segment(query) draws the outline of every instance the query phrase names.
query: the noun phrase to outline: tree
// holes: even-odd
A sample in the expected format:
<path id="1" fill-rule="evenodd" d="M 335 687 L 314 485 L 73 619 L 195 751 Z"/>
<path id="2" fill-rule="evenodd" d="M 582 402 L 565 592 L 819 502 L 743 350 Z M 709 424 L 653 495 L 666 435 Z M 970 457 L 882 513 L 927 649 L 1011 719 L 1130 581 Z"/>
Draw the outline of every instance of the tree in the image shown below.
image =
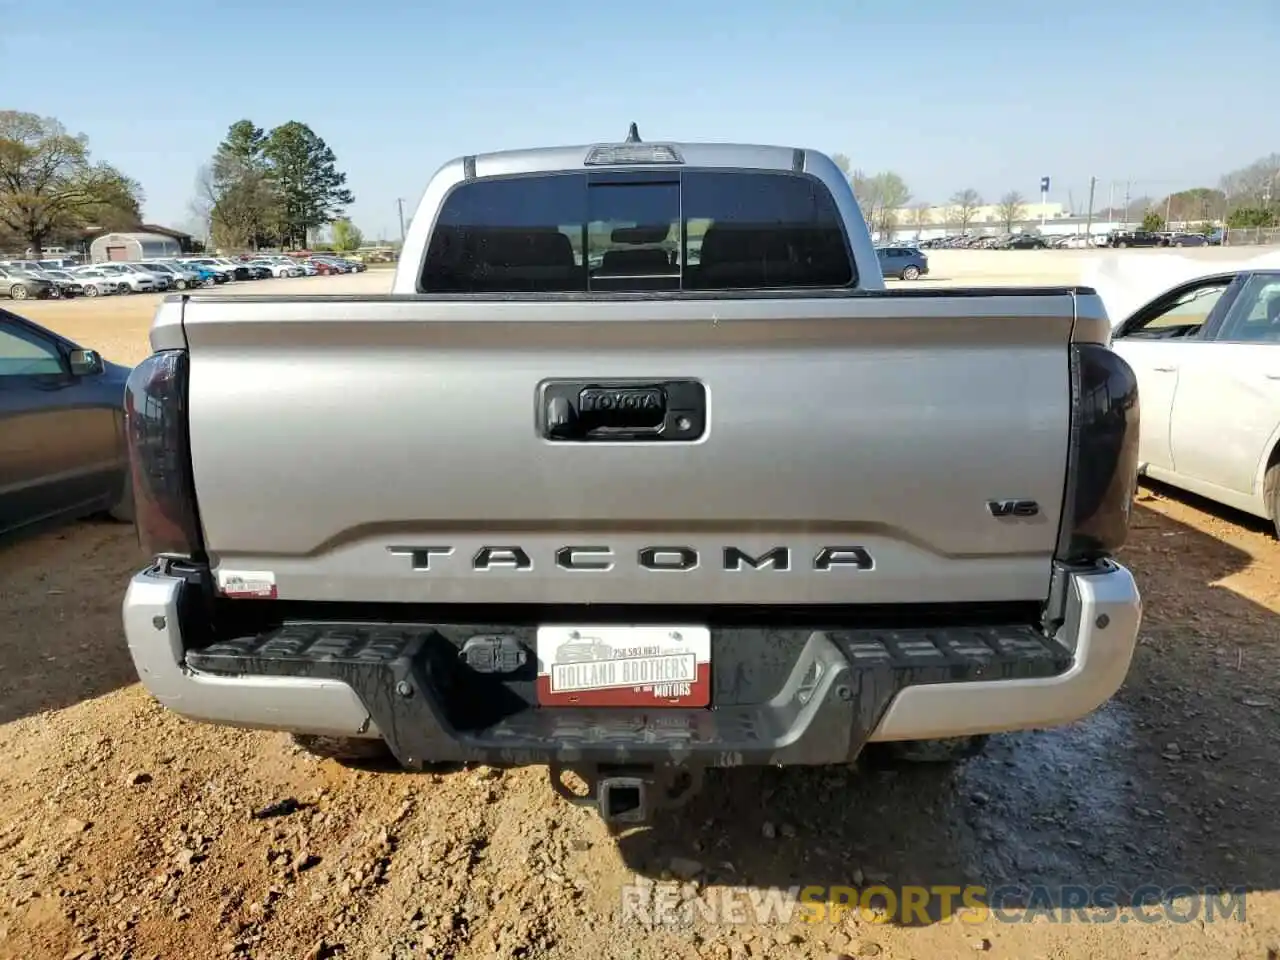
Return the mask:
<path id="1" fill-rule="evenodd" d="M 835 153 L 830 156 L 835 164 L 847 178 L 850 174 L 851 164 L 850 159 L 847 155 L 840 153 Z"/>
<path id="2" fill-rule="evenodd" d="M 220 248 L 238 249 L 257 248 L 275 243 L 280 232 L 281 216 L 281 198 L 273 172 L 265 154 L 267 138 L 263 131 L 248 120 L 241 120 L 231 125 L 225 138 L 219 145 L 210 164 L 203 167 L 197 180 L 196 210 L 204 214 L 212 241 Z"/>
<path id="3" fill-rule="evenodd" d="M 1023 196 L 1018 191 L 1010 191 L 1001 197 L 997 207 L 997 211 L 999 218 L 1003 224 L 1006 233 L 1012 233 L 1013 224 L 1025 218 L 1027 210 Z"/>
<path id="4" fill-rule="evenodd" d="M 912 208 L 910 214 L 910 221 L 916 228 L 916 235 L 918 239 L 923 229 L 932 222 L 932 208 L 927 204 L 921 203 Z"/>
<path id="5" fill-rule="evenodd" d="M 1275 226 L 1278 218 L 1273 211 L 1262 207 L 1238 207 L 1230 212 L 1226 220 L 1227 226 L 1234 228 L 1269 227 Z"/>
<path id="6" fill-rule="evenodd" d="M 1153 197 L 1146 195 L 1142 195 L 1130 200 L 1128 206 L 1124 209 L 1123 218 L 1126 223 L 1133 221 L 1141 221 L 1147 211 L 1154 208 L 1155 201 Z"/>
<path id="7" fill-rule="evenodd" d="M 231 159 L 215 165 L 213 188 L 216 199 L 211 215 L 211 237 L 217 247 L 237 249 L 256 248 L 275 243 L 280 233 L 280 199 L 276 186 L 268 173 L 243 164 L 239 160 Z"/>
<path id="8" fill-rule="evenodd" d="M 354 251 L 358 249 L 363 241 L 363 237 L 361 233 L 348 218 L 341 218 L 334 221 L 332 227 L 334 250 L 341 252 Z"/>
<path id="9" fill-rule="evenodd" d="M 879 211 L 876 227 L 883 238 L 889 237 L 896 229 L 901 210 L 907 205 L 911 198 L 911 193 L 902 177 L 893 171 L 885 171 L 875 175 L 873 179 L 876 185 L 875 189 L 879 199 Z"/>
<path id="10" fill-rule="evenodd" d="M 873 178 L 861 170 L 854 170 L 849 176 L 852 189 L 868 228 L 873 231 L 877 216 L 879 203 L 878 187 Z"/>
<path id="11" fill-rule="evenodd" d="M 895 229 L 900 209 L 910 201 L 911 193 L 901 176 L 890 170 L 871 175 L 856 169 L 850 176 L 853 191 L 869 228 L 873 233 L 878 231 L 884 237 Z"/>
<path id="12" fill-rule="evenodd" d="M 1164 218 L 1154 210 L 1149 209 L 1145 211 L 1142 220 L 1142 230 L 1150 232 L 1157 232 L 1163 230 L 1165 225 Z"/>
<path id="13" fill-rule="evenodd" d="M 87 137 L 71 134 L 55 119 L 17 111 L 0 111 L 0 223 L 32 248 L 34 256 L 39 256 L 48 238 L 79 230 L 89 225 L 134 226 L 141 220 L 142 187 L 106 163 L 91 163 Z"/>
<path id="14" fill-rule="evenodd" d="M 1235 208 L 1263 207 L 1280 202 L 1280 153 L 1273 153 L 1255 161 L 1249 165 L 1224 175 L 1219 183 L 1224 195 L 1230 198 L 1230 207 Z"/>
<path id="15" fill-rule="evenodd" d="M 977 211 L 982 204 L 982 198 L 978 191 L 972 188 L 965 188 L 954 193 L 950 200 L 951 206 L 949 219 L 959 224 L 961 234 L 967 232 L 968 227 Z"/>
<path id="16" fill-rule="evenodd" d="M 1226 205 L 1226 197 L 1224 191 L 1208 188 L 1198 187 L 1171 194 L 1155 205 L 1155 209 L 1165 209 L 1169 222 L 1180 222 L 1185 223 L 1206 218 L 1220 213 Z"/>
<path id="17" fill-rule="evenodd" d="M 265 171 L 267 165 L 265 160 L 266 134 L 248 119 L 238 121 L 230 126 L 227 136 L 219 146 L 215 159 L 215 163 L 220 160 L 229 161 L 233 160 L 245 165 Z"/>
<path id="18" fill-rule="evenodd" d="M 344 208 L 354 202 L 353 193 L 345 187 L 346 175 L 338 171 L 333 150 L 306 125 L 294 120 L 272 129 L 262 148 L 263 156 L 270 166 L 271 179 L 279 192 L 281 234 L 286 243 L 305 242 L 309 231 L 330 223 L 342 214 Z"/>

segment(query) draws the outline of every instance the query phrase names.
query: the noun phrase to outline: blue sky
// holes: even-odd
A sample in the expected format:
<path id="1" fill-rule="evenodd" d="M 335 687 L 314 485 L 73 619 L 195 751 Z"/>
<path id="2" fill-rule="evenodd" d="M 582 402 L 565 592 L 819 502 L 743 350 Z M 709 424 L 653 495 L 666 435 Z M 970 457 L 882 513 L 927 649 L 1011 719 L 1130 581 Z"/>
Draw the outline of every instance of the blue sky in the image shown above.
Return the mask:
<path id="1" fill-rule="evenodd" d="M 1280 0 L 1082 0 L 1052 4 L 1018 0 L 645 0 L 639 3 L 495 0 L 480 3 L 396 0 L 365 4 L 351 0 L 217 0 L 171 9 L 137 0 L 0 0 L 0 107 L 52 115 L 89 136 L 94 157 L 112 162 L 144 185 L 147 220 L 177 226 L 187 224 L 196 174 L 233 121 L 247 117 L 266 128 L 293 119 L 307 123 L 332 146 L 357 198 L 349 213 L 368 236 L 398 234 L 395 200 L 405 198 L 407 216 L 436 166 L 456 155 L 510 147 L 620 139 L 633 119 L 646 139 L 727 140 L 795 145 L 848 154 L 858 168 L 901 172 L 918 201 L 944 202 L 958 188 L 973 186 L 990 199 L 1011 188 L 1033 197 L 1041 174 L 1053 177 L 1052 199 L 1084 205 L 1090 174 L 1099 177 L 1098 205 L 1106 204 L 1109 182 L 1133 180 L 1133 196 L 1215 183 L 1219 174 L 1280 149 L 1275 103 L 1280 87 Z"/>

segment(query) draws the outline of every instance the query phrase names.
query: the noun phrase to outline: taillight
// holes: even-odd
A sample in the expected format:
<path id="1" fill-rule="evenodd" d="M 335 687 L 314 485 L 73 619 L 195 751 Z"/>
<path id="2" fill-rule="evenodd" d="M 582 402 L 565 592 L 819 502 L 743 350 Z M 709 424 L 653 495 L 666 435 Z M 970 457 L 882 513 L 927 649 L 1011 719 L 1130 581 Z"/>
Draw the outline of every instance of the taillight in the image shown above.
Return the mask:
<path id="1" fill-rule="evenodd" d="M 187 420 L 187 399 L 189 358 L 187 352 L 175 350 L 157 352 L 136 366 L 127 381 L 125 396 L 125 420 L 139 541 L 148 555 L 200 559 L 203 552 L 194 491 Z"/>
<path id="2" fill-rule="evenodd" d="M 1072 344 L 1070 357 L 1072 394 L 1071 431 L 1063 512 L 1057 551 L 1057 559 L 1071 563 L 1091 562 L 1113 554 L 1125 543 L 1136 484 L 1139 425 L 1138 385 L 1133 371 L 1121 357 L 1107 347 L 1096 344 Z"/>

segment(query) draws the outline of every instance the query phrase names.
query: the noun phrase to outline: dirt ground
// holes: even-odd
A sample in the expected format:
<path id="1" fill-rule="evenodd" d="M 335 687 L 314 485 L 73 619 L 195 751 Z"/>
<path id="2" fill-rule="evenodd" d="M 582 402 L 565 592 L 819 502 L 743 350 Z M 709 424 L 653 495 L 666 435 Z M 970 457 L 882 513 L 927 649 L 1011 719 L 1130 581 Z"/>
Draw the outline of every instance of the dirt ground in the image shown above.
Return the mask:
<path id="1" fill-rule="evenodd" d="M 425 775 L 353 770 L 298 752 L 284 735 L 223 729 L 187 722 L 159 708 L 139 687 L 121 633 L 119 607 L 126 579 L 144 562 L 130 528 L 90 521 L 0 547 L 0 909 L 0 958 L 378 958 L 668 958 L 989 957 L 1021 960 L 1114 957 L 1268 958 L 1280 957 L 1280 837 L 1274 774 L 1280 759 L 1280 547 L 1265 524 L 1168 489 L 1142 489 L 1124 560 L 1138 576 L 1146 604 L 1141 640 L 1127 683 L 1110 705 L 1069 728 L 996 737 L 985 754 L 957 768 L 732 771 L 712 779 L 691 805 L 637 834 L 611 835 L 593 814 L 555 798 L 540 767 L 505 773 L 485 767 Z M 1020 884 L 1246 890 L 1245 915 L 1207 922 L 1178 900 L 1187 923 L 1145 923 L 1127 909 L 1108 923 L 1075 921 L 882 923 L 854 912 L 836 922 L 717 920 L 697 910 L 682 924 L 649 927 L 622 909 L 623 886 L 637 882 L 663 887 L 674 876 L 676 897 L 698 905 L 805 885 Z M 126 363 L 143 356 L 153 297 L 24 306 L 23 312 Z"/>

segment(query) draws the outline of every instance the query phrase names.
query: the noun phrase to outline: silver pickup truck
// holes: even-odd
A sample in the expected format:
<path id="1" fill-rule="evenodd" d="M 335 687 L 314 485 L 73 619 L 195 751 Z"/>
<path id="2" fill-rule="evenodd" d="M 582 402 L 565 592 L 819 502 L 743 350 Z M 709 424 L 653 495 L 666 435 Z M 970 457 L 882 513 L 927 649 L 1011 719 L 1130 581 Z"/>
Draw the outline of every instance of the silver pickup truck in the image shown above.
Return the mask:
<path id="1" fill-rule="evenodd" d="M 987 733 L 1062 724 L 1092 712 L 1121 686 L 1134 648 L 1142 607 L 1132 576 L 1111 558 L 1126 536 L 1135 477 L 1138 403 L 1134 374 L 1109 348 L 1109 322 L 1095 293 L 1083 288 L 886 290 L 851 186 L 828 157 L 811 149 L 638 141 L 466 156 L 444 166 L 426 188 L 388 296 L 169 296 L 151 327 L 152 356 L 135 368 L 125 400 L 140 537 L 151 563 L 130 582 L 123 609 L 129 648 L 144 685 L 169 709 L 208 722 L 288 731 L 338 757 L 385 749 L 410 770 L 440 763 L 547 764 L 561 794 L 624 823 L 688 797 L 708 767 L 851 763 L 871 741 L 961 756 Z M 569 770 L 587 782 L 585 796 L 564 781 Z"/>

